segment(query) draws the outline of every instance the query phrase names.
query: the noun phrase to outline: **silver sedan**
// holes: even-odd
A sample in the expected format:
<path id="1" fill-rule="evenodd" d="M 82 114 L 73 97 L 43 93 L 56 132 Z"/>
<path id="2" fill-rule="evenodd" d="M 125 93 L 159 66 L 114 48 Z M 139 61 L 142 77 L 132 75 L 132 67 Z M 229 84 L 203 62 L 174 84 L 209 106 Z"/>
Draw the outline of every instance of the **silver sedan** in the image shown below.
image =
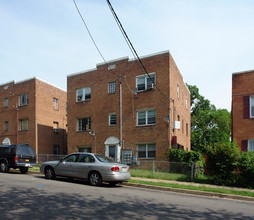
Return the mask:
<path id="1" fill-rule="evenodd" d="M 72 178 L 76 178 L 88 180 L 91 185 L 96 186 L 101 185 L 102 182 L 108 182 L 113 185 L 129 180 L 131 176 L 129 170 L 129 166 L 117 163 L 111 159 L 105 156 L 97 154 L 89 153 L 82 153 L 79 152 L 68 155 L 59 161 L 49 161 L 42 164 L 40 168 L 40 172 L 44 174 L 47 179 L 54 179 L 58 176 L 60 176 Z"/>

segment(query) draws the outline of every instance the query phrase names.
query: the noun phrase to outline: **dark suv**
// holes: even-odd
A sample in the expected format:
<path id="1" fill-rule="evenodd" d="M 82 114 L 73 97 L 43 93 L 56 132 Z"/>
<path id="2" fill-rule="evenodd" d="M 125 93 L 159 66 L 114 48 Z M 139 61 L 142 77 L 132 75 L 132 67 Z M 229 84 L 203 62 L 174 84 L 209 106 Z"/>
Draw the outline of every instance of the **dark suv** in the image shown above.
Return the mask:
<path id="1" fill-rule="evenodd" d="M 0 171 L 5 173 L 8 172 L 10 168 L 14 169 L 19 168 L 21 173 L 25 173 L 29 170 L 27 169 L 30 168 L 36 165 L 36 155 L 33 150 L 31 146 L 19 144 L 14 144 L 16 145 L 0 145 Z"/>

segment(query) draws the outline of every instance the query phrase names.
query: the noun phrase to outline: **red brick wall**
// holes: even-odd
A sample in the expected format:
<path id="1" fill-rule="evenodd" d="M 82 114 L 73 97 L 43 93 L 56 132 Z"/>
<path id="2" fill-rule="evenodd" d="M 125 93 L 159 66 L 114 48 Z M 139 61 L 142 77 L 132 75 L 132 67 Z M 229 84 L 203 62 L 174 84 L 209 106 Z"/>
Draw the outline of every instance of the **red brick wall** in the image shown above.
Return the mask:
<path id="1" fill-rule="evenodd" d="M 156 159 L 165 159 L 165 152 L 171 144 L 169 134 L 168 123 L 163 120 L 169 113 L 169 99 L 164 97 L 169 97 L 171 89 L 169 88 L 170 74 L 179 74 L 174 71 L 170 72 L 170 57 L 169 53 L 164 53 L 144 58 L 141 60 L 149 73 L 156 72 L 156 84 L 159 88 L 142 92 L 138 92 L 136 96 L 132 93 L 136 87 L 136 76 L 145 74 L 136 61 L 129 61 L 128 58 L 110 62 L 109 64 L 115 64 L 116 68 L 112 71 L 109 71 L 107 65 L 97 65 L 97 69 L 83 73 L 69 76 L 67 80 L 68 94 L 67 93 L 68 107 L 68 153 L 77 151 L 77 146 L 90 146 L 94 147 L 95 143 L 93 137 L 86 132 L 76 132 L 77 124 L 77 118 L 88 117 L 92 117 L 92 128 L 96 133 L 96 140 L 97 152 L 104 154 L 105 150 L 104 143 L 109 136 L 116 136 L 120 141 L 120 127 L 119 123 L 120 119 L 120 99 L 119 92 L 120 80 L 122 84 L 122 110 L 123 114 L 122 121 L 122 133 L 125 148 L 133 148 L 136 157 L 137 143 L 156 143 Z M 156 125 L 146 126 L 137 126 L 137 110 L 156 108 Z M 76 89 L 91 86 L 91 100 L 83 103 L 76 103 Z M 108 113 L 117 113 L 117 126 L 108 126 Z M 108 82 L 117 81 L 117 90 L 115 94 L 108 94 Z M 190 150 L 190 138 L 183 135 L 179 138 L 179 142 Z M 179 78 L 179 82 L 183 84 L 181 76 L 175 76 Z M 185 121 L 190 121 L 189 115 Z M 189 95 L 185 90 L 185 94 Z M 116 76 L 121 74 L 121 77 Z"/>
<path id="2" fill-rule="evenodd" d="M 57 143 L 60 147 L 60 153 L 63 153 L 64 149 L 66 149 L 66 136 L 65 127 L 67 121 L 65 112 L 66 98 L 66 92 L 35 78 L 17 83 L 13 82 L 0 86 L 0 129 L 0 140 L 1 144 L 4 138 L 9 138 L 12 144 L 17 143 L 23 143 L 31 145 L 37 153 L 53 153 L 53 145 Z M 28 131 L 17 131 L 17 119 L 28 119 L 29 123 Z M 28 105 L 22 106 L 18 106 L 18 113 L 16 106 L 19 105 L 19 96 L 28 93 L 29 101 Z M 59 126 L 61 131 L 57 136 L 53 132 L 53 121 L 59 121 Z M 59 111 L 53 111 L 53 97 L 59 98 Z M 8 132 L 4 130 L 5 121 L 9 121 L 9 127 Z M 8 108 L 4 107 L 4 99 L 9 98 L 9 103 Z"/>
<path id="3" fill-rule="evenodd" d="M 232 139 L 236 139 L 238 147 L 242 145 L 242 140 L 246 140 L 254 138 L 253 132 L 254 126 L 254 118 L 252 118 L 244 119 L 244 106 L 243 102 L 244 96 L 249 96 L 254 95 L 254 71 L 247 71 L 249 72 L 245 72 L 233 74 L 232 79 Z"/>

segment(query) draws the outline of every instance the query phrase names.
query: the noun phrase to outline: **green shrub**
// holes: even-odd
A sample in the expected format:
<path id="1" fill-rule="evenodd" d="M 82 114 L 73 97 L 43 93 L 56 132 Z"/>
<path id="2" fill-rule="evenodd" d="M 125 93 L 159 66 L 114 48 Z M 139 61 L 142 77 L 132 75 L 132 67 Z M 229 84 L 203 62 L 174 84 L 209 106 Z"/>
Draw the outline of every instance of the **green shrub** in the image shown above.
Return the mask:
<path id="1" fill-rule="evenodd" d="M 170 162 L 174 162 L 189 163 L 193 162 L 196 163 L 203 162 L 203 158 L 201 153 L 199 152 L 191 151 L 187 151 L 179 149 L 170 148 L 168 152 L 168 158 Z"/>
<path id="2" fill-rule="evenodd" d="M 252 151 L 253 152 L 247 151 L 249 152 L 241 152 L 240 157 L 238 163 L 237 169 L 238 173 L 238 178 L 237 185 L 242 186 L 254 188 L 254 152 Z"/>
<path id="3" fill-rule="evenodd" d="M 208 146 L 206 156 L 207 154 L 206 167 L 207 171 L 208 169 L 208 174 L 210 175 L 212 179 L 215 184 L 228 185 L 235 185 L 239 177 L 237 171 L 236 173 L 239 157 L 240 159 L 240 150 L 237 146 L 235 142 L 232 143 L 230 142 L 227 143 L 225 143 L 217 144 L 213 146 Z"/>

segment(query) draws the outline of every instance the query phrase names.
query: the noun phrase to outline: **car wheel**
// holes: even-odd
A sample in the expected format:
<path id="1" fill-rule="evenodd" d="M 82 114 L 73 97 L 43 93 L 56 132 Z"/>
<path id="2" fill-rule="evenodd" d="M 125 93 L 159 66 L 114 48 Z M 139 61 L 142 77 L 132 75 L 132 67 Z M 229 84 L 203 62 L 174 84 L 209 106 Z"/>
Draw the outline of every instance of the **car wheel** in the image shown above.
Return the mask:
<path id="1" fill-rule="evenodd" d="M 51 167 L 46 167 L 45 170 L 45 178 L 47 179 L 51 179 L 51 180 L 55 179 L 55 173 L 53 168 Z"/>
<path id="2" fill-rule="evenodd" d="M 101 185 L 102 181 L 101 175 L 97 172 L 91 172 L 89 176 L 89 181 L 90 185 L 94 186 L 98 186 Z"/>
<path id="3" fill-rule="evenodd" d="M 7 173 L 9 171 L 9 167 L 8 167 L 7 163 L 2 161 L 1 163 L 0 161 L 0 171 L 4 173 Z"/>
<path id="4" fill-rule="evenodd" d="M 27 173 L 28 169 L 27 167 L 21 167 L 19 168 L 21 173 L 23 174 Z"/>

